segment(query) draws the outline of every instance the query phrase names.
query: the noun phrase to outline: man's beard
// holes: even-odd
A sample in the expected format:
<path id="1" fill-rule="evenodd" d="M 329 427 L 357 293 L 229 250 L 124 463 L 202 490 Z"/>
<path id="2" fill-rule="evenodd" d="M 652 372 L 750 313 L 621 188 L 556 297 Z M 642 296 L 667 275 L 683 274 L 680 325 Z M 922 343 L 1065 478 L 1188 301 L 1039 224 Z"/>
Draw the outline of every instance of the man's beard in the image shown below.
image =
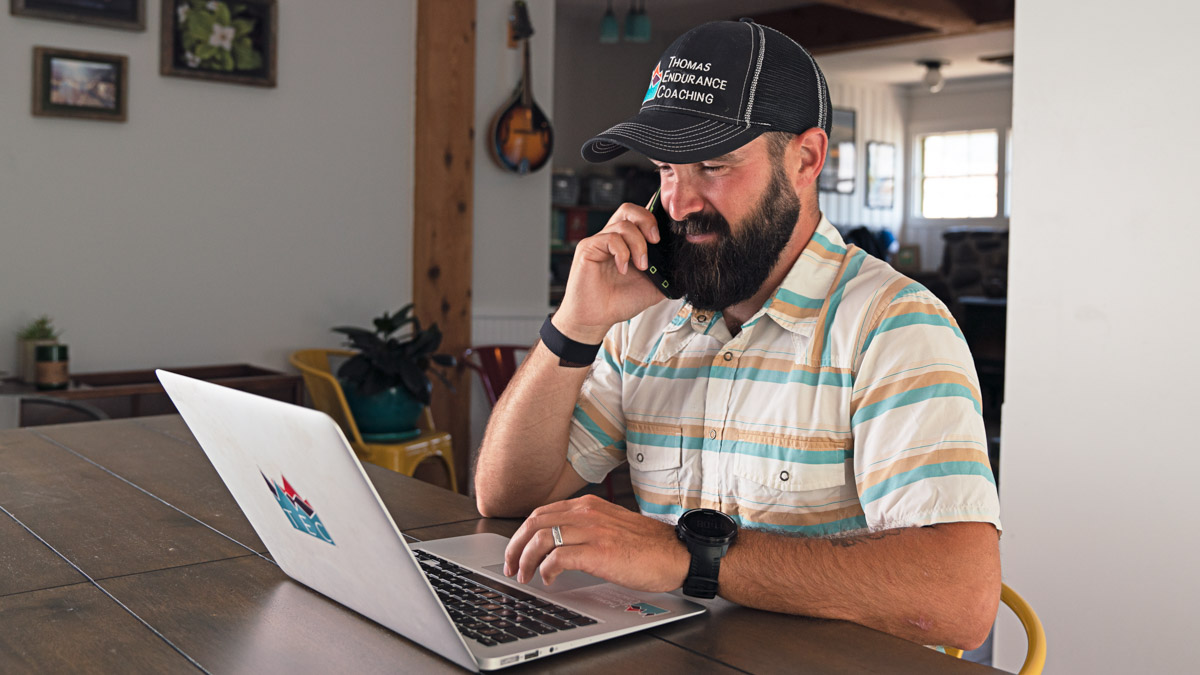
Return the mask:
<path id="1" fill-rule="evenodd" d="M 799 199 L 791 189 L 781 168 L 776 166 L 767 190 L 737 235 L 733 235 L 727 221 L 718 213 L 702 212 L 672 223 L 674 281 L 694 308 L 712 311 L 722 310 L 752 297 L 767 279 L 792 235 L 801 207 Z M 696 245 L 687 241 L 686 234 L 704 234 L 717 233 L 716 241 Z"/>

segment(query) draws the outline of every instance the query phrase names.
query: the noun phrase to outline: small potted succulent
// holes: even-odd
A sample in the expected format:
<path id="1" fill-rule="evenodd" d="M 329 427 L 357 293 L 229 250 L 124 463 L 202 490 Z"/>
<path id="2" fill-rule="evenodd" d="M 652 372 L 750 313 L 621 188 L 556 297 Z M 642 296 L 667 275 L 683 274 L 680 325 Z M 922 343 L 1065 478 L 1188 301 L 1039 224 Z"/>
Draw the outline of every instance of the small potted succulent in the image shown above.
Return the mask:
<path id="1" fill-rule="evenodd" d="M 22 381 L 28 384 L 33 384 L 36 380 L 36 360 L 35 355 L 37 346 L 57 344 L 61 333 L 53 324 L 51 317 L 47 315 L 42 315 L 22 327 L 17 333 L 19 352 L 19 371 Z"/>
<path id="2" fill-rule="evenodd" d="M 418 318 L 412 315 L 413 304 L 409 303 L 394 314 L 385 313 L 373 320 L 374 329 L 341 326 L 332 329 L 347 336 L 347 345 L 359 351 L 338 368 L 337 375 L 360 432 L 366 441 L 393 442 L 418 436 L 417 422 L 421 413 L 431 400 L 432 383 L 427 373 L 432 372 L 448 387 L 453 388 L 443 373 L 433 366 L 453 367 L 457 364 L 453 356 L 434 352 L 441 345 L 442 335 L 436 323 L 423 329 Z M 395 335 L 407 326 L 411 328 L 406 334 Z"/>

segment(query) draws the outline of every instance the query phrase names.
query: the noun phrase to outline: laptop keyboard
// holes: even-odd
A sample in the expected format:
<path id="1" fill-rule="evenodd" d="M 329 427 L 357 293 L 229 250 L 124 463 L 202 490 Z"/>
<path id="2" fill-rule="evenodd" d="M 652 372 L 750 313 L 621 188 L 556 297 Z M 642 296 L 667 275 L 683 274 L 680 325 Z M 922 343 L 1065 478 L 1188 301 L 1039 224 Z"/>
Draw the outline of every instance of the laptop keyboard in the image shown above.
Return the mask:
<path id="1" fill-rule="evenodd" d="M 598 623 L 594 619 L 532 595 L 512 586 L 502 583 L 424 551 L 414 550 L 414 555 L 460 632 L 466 637 L 488 646 L 525 639 Z"/>

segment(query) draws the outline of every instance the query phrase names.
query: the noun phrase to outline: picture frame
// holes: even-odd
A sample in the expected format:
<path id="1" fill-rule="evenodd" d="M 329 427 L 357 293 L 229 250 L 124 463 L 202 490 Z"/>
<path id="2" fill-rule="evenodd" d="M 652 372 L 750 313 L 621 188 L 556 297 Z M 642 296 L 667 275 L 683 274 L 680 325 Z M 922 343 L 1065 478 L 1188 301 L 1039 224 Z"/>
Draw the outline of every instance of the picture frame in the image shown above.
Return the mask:
<path id="1" fill-rule="evenodd" d="M 872 141 L 867 143 L 866 185 L 865 200 L 867 208 L 890 209 L 894 208 L 896 164 L 896 146 L 892 143 Z"/>
<path id="2" fill-rule="evenodd" d="M 123 122 L 127 121 L 128 91 L 128 57 L 123 55 L 35 46 L 33 50 L 33 99 L 32 112 L 33 116 L 75 118 Z"/>
<path id="3" fill-rule="evenodd" d="M 899 271 L 904 272 L 917 272 L 921 270 L 921 263 L 920 246 L 917 244 L 900 245 L 892 261 L 893 267 Z"/>
<path id="4" fill-rule="evenodd" d="M 161 0 L 160 74 L 169 76 L 264 87 L 275 87 L 277 74 L 277 42 L 278 8 L 277 0 Z"/>
<path id="5" fill-rule="evenodd" d="M 825 163 L 818 180 L 819 191 L 849 194 L 855 191 L 857 162 L 856 153 L 856 114 L 855 110 L 834 108 L 832 111 L 831 128 Z"/>
<path id="6" fill-rule="evenodd" d="M 91 25 L 135 31 L 144 31 L 146 27 L 145 0 L 10 0 L 10 15 Z"/>

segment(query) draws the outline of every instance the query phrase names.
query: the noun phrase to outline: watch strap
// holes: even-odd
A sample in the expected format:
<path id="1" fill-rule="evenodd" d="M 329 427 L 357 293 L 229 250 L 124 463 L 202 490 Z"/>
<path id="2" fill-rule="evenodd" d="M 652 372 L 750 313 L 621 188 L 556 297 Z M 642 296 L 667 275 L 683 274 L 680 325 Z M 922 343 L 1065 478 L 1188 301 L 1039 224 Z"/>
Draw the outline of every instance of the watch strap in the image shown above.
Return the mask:
<path id="1" fill-rule="evenodd" d="M 552 315 L 548 315 L 540 330 L 540 336 L 543 344 L 550 352 L 559 357 L 559 365 L 565 367 L 587 367 L 591 365 L 599 351 L 601 344 L 586 344 L 571 339 L 560 332 L 552 323 Z"/>
<path id="2" fill-rule="evenodd" d="M 709 599 L 716 596 L 718 588 L 718 580 L 721 557 L 723 550 L 709 547 L 696 547 L 688 546 L 691 557 L 688 573 L 682 588 L 683 593 L 688 596 Z"/>

